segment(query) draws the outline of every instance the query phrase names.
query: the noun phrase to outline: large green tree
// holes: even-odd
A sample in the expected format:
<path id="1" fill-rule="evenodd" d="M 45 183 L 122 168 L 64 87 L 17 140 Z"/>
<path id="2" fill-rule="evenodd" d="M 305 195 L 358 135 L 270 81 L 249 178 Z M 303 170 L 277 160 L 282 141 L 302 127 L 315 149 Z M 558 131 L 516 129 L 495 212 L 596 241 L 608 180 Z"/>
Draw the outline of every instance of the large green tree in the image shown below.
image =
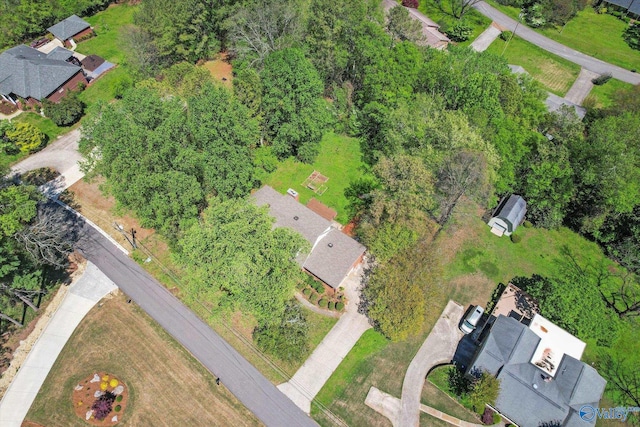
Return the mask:
<path id="1" fill-rule="evenodd" d="M 296 156 L 302 161 L 311 162 L 316 157 L 318 148 L 328 117 L 328 109 L 321 97 L 323 90 L 323 84 L 316 70 L 300 49 L 288 48 L 271 53 L 264 62 L 264 68 L 260 74 L 263 88 L 262 103 L 262 113 L 264 117 L 264 124 L 267 136 L 272 142 L 274 151 L 279 157 Z"/>
<path id="2" fill-rule="evenodd" d="M 282 317 L 287 303 L 293 296 L 295 286 L 303 273 L 295 261 L 296 255 L 309 249 L 301 236 L 286 228 L 273 228 L 273 219 L 264 207 L 260 208 L 251 202 L 243 199 L 222 200 L 215 197 L 203 214 L 200 221 L 187 229 L 179 241 L 177 259 L 184 268 L 189 286 L 189 298 L 217 301 L 221 307 L 233 310 L 240 309 L 255 316 L 260 324 L 269 323 Z"/>

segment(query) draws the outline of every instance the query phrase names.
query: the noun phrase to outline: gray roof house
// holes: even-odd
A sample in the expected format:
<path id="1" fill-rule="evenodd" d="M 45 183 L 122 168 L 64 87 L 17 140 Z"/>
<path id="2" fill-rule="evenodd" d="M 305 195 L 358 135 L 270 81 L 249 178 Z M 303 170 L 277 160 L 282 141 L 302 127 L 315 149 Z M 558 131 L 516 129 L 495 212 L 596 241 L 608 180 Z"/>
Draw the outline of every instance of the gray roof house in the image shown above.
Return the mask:
<path id="1" fill-rule="evenodd" d="M 606 3 L 617 6 L 623 10 L 623 11 L 627 11 L 635 15 L 640 16 L 640 0 L 605 0 L 605 4 Z"/>
<path id="2" fill-rule="evenodd" d="M 500 392 L 494 407 L 504 416 L 521 427 L 537 427 L 546 422 L 557 422 L 564 427 L 584 427 L 588 425 L 595 425 L 595 419 L 581 419 L 581 408 L 586 406 L 597 408 L 606 383 L 596 370 L 569 353 L 580 356 L 585 344 L 543 318 L 544 325 L 562 331 L 554 339 L 548 340 L 538 335 L 542 331 L 547 332 L 545 326 L 536 331 L 512 318 L 500 314 L 469 365 L 468 372 L 486 371 L 500 379 Z M 554 362 L 559 361 L 550 372 L 547 367 L 540 363 L 540 354 L 551 354 Z M 566 335 L 573 338 L 566 349 Z"/>
<path id="3" fill-rule="evenodd" d="M 74 14 L 67 18 L 48 28 L 47 30 L 51 33 L 58 39 L 63 42 L 64 42 L 72 38 L 78 34 L 90 28 L 90 24 Z"/>
<path id="4" fill-rule="evenodd" d="M 333 226 L 332 223 L 297 201 L 293 196 L 281 194 L 269 186 L 264 186 L 252 195 L 253 200 L 257 206 L 268 206 L 270 215 L 275 218 L 275 227 L 288 227 L 303 236 L 311 244 L 311 250 L 309 254 L 305 254 L 297 259 L 302 268 L 334 289 L 338 288 L 344 279 L 361 260 L 366 248 L 362 245 Z"/>
<path id="5" fill-rule="evenodd" d="M 57 48 L 46 54 L 25 45 L 19 45 L 0 53 L 0 94 L 5 98 L 15 100 L 16 96 L 24 98 L 33 98 L 39 101 L 43 100 L 56 91 L 68 81 L 81 71 L 82 68 L 65 61 L 71 57 L 70 52 L 62 48 Z"/>
<path id="6" fill-rule="evenodd" d="M 491 232 L 501 237 L 503 235 L 509 236 L 513 233 L 523 220 L 526 213 L 526 202 L 520 195 L 511 195 L 511 196 L 503 198 L 493 214 L 492 218 L 489 220 L 488 225 L 492 227 Z"/>

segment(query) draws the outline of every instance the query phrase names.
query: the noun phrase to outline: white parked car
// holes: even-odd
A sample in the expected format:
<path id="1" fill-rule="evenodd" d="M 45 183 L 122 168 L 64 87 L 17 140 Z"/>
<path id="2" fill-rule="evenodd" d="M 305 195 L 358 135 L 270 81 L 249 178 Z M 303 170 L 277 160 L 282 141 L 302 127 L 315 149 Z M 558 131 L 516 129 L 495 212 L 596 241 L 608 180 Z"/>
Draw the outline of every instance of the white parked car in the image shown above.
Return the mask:
<path id="1" fill-rule="evenodd" d="M 460 330 L 465 334 L 469 334 L 473 332 L 476 328 L 476 327 L 484 312 L 483 307 L 479 306 L 475 306 L 463 320 L 460 326 Z"/>

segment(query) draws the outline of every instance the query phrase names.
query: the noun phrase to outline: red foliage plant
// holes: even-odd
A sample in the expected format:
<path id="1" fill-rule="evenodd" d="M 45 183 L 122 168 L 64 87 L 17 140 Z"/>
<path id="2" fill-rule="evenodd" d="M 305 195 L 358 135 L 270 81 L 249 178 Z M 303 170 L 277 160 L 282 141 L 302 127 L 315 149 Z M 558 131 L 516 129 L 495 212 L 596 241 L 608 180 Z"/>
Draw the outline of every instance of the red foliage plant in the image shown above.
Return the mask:
<path id="1" fill-rule="evenodd" d="M 419 3 L 418 0 L 402 0 L 402 5 L 405 7 L 417 9 L 419 7 Z"/>

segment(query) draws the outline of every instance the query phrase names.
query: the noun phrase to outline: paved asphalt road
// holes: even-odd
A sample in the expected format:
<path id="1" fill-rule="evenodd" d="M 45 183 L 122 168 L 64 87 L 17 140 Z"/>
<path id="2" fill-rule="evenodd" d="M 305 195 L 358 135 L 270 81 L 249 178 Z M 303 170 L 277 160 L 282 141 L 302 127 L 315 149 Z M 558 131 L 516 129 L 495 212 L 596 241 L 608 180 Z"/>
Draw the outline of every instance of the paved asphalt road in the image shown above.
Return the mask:
<path id="1" fill-rule="evenodd" d="M 267 426 L 290 426 L 294 427 L 315 426 L 318 425 L 272 384 L 264 376 L 206 324 L 131 259 L 126 256 L 112 244 L 90 226 L 84 225 L 80 233 L 80 237 L 76 246 L 88 260 L 95 264 L 99 269 L 189 351 L 208 369 L 251 411 Z"/>
<path id="2" fill-rule="evenodd" d="M 614 65 L 605 62 L 571 49 L 540 34 L 529 28 L 525 24 L 520 24 L 517 28 L 516 35 L 550 52 L 577 64 L 591 71 L 601 74 L 609 73 L 616 79 L 635 85 L 640 84 L 640 75 Z M 501 26 L 513 32 L 517 25 L 517 21 L 500 12 L 483 1 L 473 5 L 479 12 L 488 17 Z"/>

